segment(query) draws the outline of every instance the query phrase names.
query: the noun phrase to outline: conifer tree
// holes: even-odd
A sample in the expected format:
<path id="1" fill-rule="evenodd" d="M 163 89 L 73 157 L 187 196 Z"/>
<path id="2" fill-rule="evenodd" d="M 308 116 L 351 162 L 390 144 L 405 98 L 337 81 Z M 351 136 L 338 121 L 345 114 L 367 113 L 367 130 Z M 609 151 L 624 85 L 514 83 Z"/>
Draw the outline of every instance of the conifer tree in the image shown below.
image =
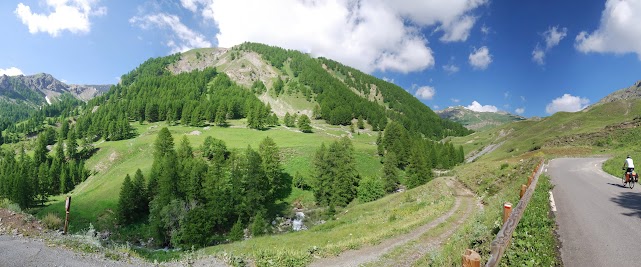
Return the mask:
<path id="1" fill-rule="evenodd" d="M 399 181 L 399 172 L 397 166 L 398 166 L 396 154 L 393 152 L 388 152 L 385 156 L 383 167 L 383 186 L 385 191 L 389 193 L 394 192 L 397 188 Z"/>
<path id="2" fill-rule="evenodd" d="M 270 203 L 276 200 L 286 198 L 291 193 L 292 179 L 286 179 L 282 169 L 279 149 L 273 139 L 267 137 L 259 144 L 259 153 L 261 157 L 265 174 L 269 182 L 269 194 L 268 200 Z"/>
<path id="3" fill-rule="evenodd" d="M 235 222 L 228 235 L 230 241 L 239 241 L 243 239 L 244 235 L 242 222 L 239 217 L 238 220 Z"/>
<path id="4" fill-rule="evenodd" d="M 120 195 L 118 203 L 117 212 L 117 217 L 120 224 L 125 225 L 133 222 L 136 215 L 136 205 L 137 205 L 135 197 L 136 193 L 130 177 L 128 173 L 125 178 L 121 187 Z"/>
<path id="5" fill-rule="evenodd" d="M 311 122 L 308 116 L 304 114 L 302 114 L 298 121 L 298 127 L 302 132 L 306 133 L 310 133 L 312 132 L 312 128 L 310 124 Z"/>
<path id="6" fill-rule="evenodd" d="M 76 137 L 76 134 L 74 130 L 70 130 L 68 133 L 67 140 L 67 154 L 68 158 L 72 160 L 77 158 L 77 151 L 78 145 Z"/>
<path id="7" fill-rule="evenodd" d="M 358 118 L 357 125 L 358 128 L 360 129 L 364 129 L 364 124 L 363 117 L 361 114 Z"/>

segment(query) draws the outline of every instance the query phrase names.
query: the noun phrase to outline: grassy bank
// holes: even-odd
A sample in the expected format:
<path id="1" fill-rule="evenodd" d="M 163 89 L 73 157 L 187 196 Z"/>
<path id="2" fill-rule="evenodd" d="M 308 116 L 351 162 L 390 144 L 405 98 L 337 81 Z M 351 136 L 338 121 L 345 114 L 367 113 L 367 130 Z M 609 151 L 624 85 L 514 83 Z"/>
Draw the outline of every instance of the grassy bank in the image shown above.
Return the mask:
<path id="1" fill-rule="evenodd" d="M 462 166 L 457 169 L 457 175 L 463 183 L 481 197 L 485 207 L 481 209 L 458 230 L 450 237 L 449 241 L 438 250 L 423 257 L 418 263 L 424 266 L 453 266 L 461 264 L 461 256 L 466 248 L 476 250 L 481 256 L 483 262 L 487 262 L 490 255 L 490 244 L 502 226 L 502 205 L 506 202 L 517 203 L 519 198 L 519 191 L 521 184 L 527 183 L 527 179 L 538 162 L 540 158 L 530 158 L 532 159 L 505 161 L 482 161 Z M 529 212 L 530 206 L 525 213 Z"/>
<path id="2" fill-rule="evenodd" d="M 374 245 L 385 239 L 406 233 L 437 218 L 452 208 L 455 201 L 453 189 L 446 184 L 443 178 L 437 178 L 427 184 L 405 192 L 392 194 L 376 201 L 362 204 L 354 203 L 344 209 L 337 211 L 336 219 L 313 227 L 306 231 L 254 238 L 240 242 L 215 246 L 203 249 L 202 253 L 220 255 L 226 253 L 230 253 L 237 257 L 254 261 L 257 266 L 302 266 L 311 262 L 314 257 L 324 257 L 337 255 L 346 250 L 358 248 L 365 245 Z M 309 225 L 318 221 L 312 217 L 304 222 Z"/>

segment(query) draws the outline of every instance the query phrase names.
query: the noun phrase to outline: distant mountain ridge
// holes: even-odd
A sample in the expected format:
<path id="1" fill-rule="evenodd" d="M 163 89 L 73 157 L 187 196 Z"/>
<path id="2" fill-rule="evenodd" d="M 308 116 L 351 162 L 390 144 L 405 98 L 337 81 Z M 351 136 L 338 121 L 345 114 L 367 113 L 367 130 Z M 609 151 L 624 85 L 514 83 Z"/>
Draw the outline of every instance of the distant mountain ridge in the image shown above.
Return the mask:
<path id="1" fill-rule="evenodd" d="M 60 81 L 49 74 L 43 73 L 25 76 L 24 75 L 14 76 L 8 76 L 4 75 L 0 76 L 0 96 L 8 100 L 20 100 L 25 101 L 31 104 L 40 105 L 53 100 L 65 93 L 69 93 L 78 99 L 85 102 L 109 90 L 111 85 L 81 85 L 67 84 Z"/>
<path id="2" fill-rule="evenodd" d="M 498 126 L 511 122 L 524 120 L 527 118 L 520 116 L 501 111 L 499 112 L 478 112 L 470 110 L 462 106 L 457 106 L 455 107 L 451 107 L 438 111 L 434 111 L 442 118 L 460 123 L 467 128 L 471 130 L 479 131 Z"/>

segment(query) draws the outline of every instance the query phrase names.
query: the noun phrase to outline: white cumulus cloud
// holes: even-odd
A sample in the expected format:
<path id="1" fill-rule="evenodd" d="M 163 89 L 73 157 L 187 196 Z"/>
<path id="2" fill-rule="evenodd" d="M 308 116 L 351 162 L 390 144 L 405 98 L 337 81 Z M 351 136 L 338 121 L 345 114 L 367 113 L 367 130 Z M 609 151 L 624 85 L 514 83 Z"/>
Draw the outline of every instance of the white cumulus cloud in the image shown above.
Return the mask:
<path id="1" fill-rule="evenodd" d="M 429 100 L 433 99 L 433 98 L 436 93 L 436 89 L 430 86 L 421 86 L 423 87 L 419 87 L 415 94 L 416 97 L 423 100 Z"/>
<path id="2" fill-rule="evenodd" d="M 13 76 L 24 75 L 22 71 L 19 69 L 15 67 L 10 67 L 6 69 L 0 69 L 0 76 L 5 75 L 9 76 Z"/>
<path id="3" fill-rule="evenodd" d="M 131 24 L 136 25 L 141 28 L 147 30 L 154 28 L 164 29 L 168 29 L 173 33 L 166 45 L 171 48 L 171 53 L 183 52 L 194 48 L 211 47 L 212 45 L 205 36 L 192 30 L 182 23 L 179 17 L 163 13 L 149 15 L 132 17 L 129 21 Z"/>
<path id="4" fill-rule="evenodd" d="M 14 11 L 14 14 L 20 19 L 23 24 L 27 25 L 30 33 L 35 34 L 39 32 L 44 32 L 49 34 L 54 37 L 58 36 L 62 31 L 67 30 L 73 33 L 89 33 L 91 26 L 90 17 L 95 16 L 104 16 L 107 12 L 107 8 L 103 6 L 98 6 L 99 0 L 46 0 L 45 3 L 51 11 L 48 13 L 39 13 L 33 12 L 30 6 L 20 3 Z"/>
<path id="5" fill-rule="evenodd" d="M 482 105 L 478 102 L 477 101 L 473 101 L 471 105 L 464 107 L 467 109 L 478 112 L 498 112 L 498 108 L 496 106 L 490 105 Z"/>
<path id="6" fill-rule="evenodd" d="M 536 63 L 540 65 L 544 65 L 546 61 L 544 61 L 546 53 L 551 49 L 559 44 L 561 40 L 567 36 L 567 28 L 561 28 L 558 26 L 552 26 L 546 31 L 541 35 L 544 39 L 545 43 L 545 49 L 541 48 L 538 43 L 532 53 L 532 60 Z"/>
<path id="7" fill-rule="evenodd" d="M 469 63 L 472 67 L 476 69 L 483 70 L 487 68 L 492 61 L 492 57 L 490 53 L 488 48 L 485 46 L 482 47 L 474 50 L 469 56 Z"/>
<path id="8" fill-rule="evenodd" d="M 323 56 L 337 60 L 366 72 L 381 71 L 392 71 L 404 73 L 423 70 L 435 66 L 435 60 L 427 38 L 422 34 L 423 29 L 432 28 L 442 42 L 466 41 L 477 19 L 473 12 L 480 7 L 487 4 L 489 0 L 444 0 L 422 1 L 404 0 L 392 1 L 380 0 L 358 1 L 337 0 L 319 1 L 284 0 L 276 1 L 246 0 L 181 0 L 182 6 L 200 16 L 206 21 L 214 23 L 218 29 L 216 36 L 219 47 L 230 47 L 246 41 L 258 42 L 310 53 L 315 56 Z"/>
<path id="9" fill-rule="evenodd" d="M 519 115 L 523 114 L 525 112 L 525 108 L 517 108 L 516 110 L 515 108 L 515 113 Z"/>
<path id="10" fill-rule="evenodd" d="M 555 99 L 550 103 L 546 106 L 546 112 L 549 114 L 553 114 L 560 111 L 573 112 L 582 110 L 587 107 L 590 101 L 589 99 L 576 96 L 572 96 L 571 94 L 564 94 L 564 95 Z"/>
<path id="11" fill-rule="evenodd" d="M 586 53 L 590 52 L 623 54 L 624 53 L 636 53 L 641 61 L 641 15 L 641 0 L 607 0 L 604 11 L 602 13 L 599 27 L 591 33 L 583 31 L 578 34 L 575 39 L 575 48 L 580 51 Z"/>

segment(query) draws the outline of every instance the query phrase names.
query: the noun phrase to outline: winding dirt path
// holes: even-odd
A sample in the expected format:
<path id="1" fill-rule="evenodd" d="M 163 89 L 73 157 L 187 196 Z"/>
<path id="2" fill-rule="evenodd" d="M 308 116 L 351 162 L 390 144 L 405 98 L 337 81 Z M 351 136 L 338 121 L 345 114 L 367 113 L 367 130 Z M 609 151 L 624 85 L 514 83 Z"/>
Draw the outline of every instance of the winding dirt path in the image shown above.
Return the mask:
<path id="1" fill-rule="evenodd" d="M 360 249 L 347 251 L 336 257 L 319 259 L 310 265 L 312 267 L 335 266 L 360 266 L 364 264 L 373 263 L 377 266 L 410 266 L 417 260 L 430 251 L 439 247 L 442 242 L 454 233 L 454 232 L 470 215 L 478 202 L 470 191 L 465 188 L 457 181 L 451 178 L 444 178 L 448 179 L 447 184 L 455 189 L 456 193 L 456 200 L 453 208 L 445 214 L 425 225 L 419 227 L 411 232 L 392 238 L 383 241 L 377 245 L 364 247 Z M 436 237 L 430 237 L 426 234 L 458 213 L 463 213 L 463 215 L 449 226 L 446 231 Z M 384 258 L 384 256 L 398 248 L 403 250 L 402 256 Z"/>

